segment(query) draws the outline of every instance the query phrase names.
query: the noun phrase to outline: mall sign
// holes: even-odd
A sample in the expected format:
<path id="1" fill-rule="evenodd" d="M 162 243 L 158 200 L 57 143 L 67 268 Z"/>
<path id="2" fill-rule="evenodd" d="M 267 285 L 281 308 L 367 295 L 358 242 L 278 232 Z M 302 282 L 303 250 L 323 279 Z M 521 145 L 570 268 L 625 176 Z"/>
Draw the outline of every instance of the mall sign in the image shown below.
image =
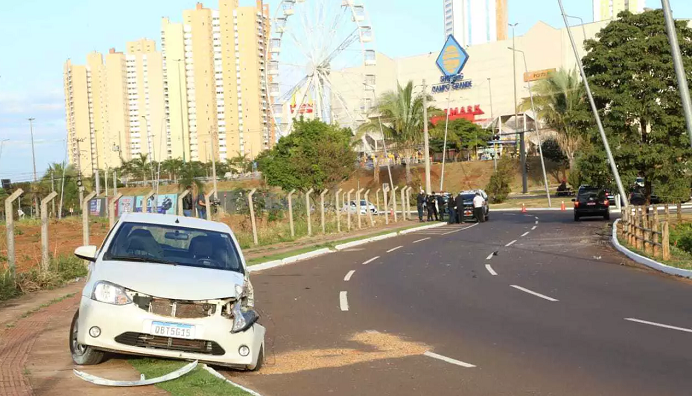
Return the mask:
<path id="1" fill-rule="evenodd" d="M 453 36 L 454 35 L 450 35 L 444 45 L 435 63 L 444 75 L 440 79 L 440 84 L 433 85 L 432 92 L 435 93 L 447 92 L 451 90 L 455 90 L 468 89 L 472 87 L 472 80 L 463 80 L 462 70 L 469 59 L 469 55 Z"/>

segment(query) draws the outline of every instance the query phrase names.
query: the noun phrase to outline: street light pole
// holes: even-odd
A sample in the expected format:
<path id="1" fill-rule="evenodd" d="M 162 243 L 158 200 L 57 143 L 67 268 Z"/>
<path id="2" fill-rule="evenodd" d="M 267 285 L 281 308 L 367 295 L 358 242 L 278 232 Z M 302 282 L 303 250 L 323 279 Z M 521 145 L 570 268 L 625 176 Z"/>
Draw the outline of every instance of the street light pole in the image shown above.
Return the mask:
<path id="1" fill-rule="evenodd" d="M 566 17 L 562 0 L 558 0 L 559 5 L 571 44 L 585 88 L 590 104 L 593 113 L 596 120 L 600 135 L 603 141 L 609 163 L 617 184 L 620 195 L 625 207 L 628 207 L 629 203 L 622 184 L 617 166 L 614 160 L 597 108 L 582 63 L 578 53 L 576 44 Z"/>
<path id="2" fill-rule="evenodd" d="M 535 109 L 531 86 L 531 82 L 528 80 L 529 94 L 530 94 L 531 108 L 533 113 L 534 121 L 534 128 L 537 134 L 539 151 L 541 162 L 542 171 L 546 194 L 548 202 L 548 206 L 552 207 L 551 199 L 549 190 L 549 186 L 546 173 L 544 159 L 542 149 L 542 141 L 540 135 L 540 129 L 537 118 L 537 113 Z M 509 48 L 512 50 L 521 53 L 523 58 L 526 73 L 528 73 L 528 70 L 525 52 L 514 48 Z"/>
<path id="3" fill-rule="evenodd" d="M 686 76 L 678 42 L 675 24 L 669 2 L 669 0 L 661 0 L 665 19 L 665 23 L 672 54 L 683 109 L 686 122 L 687 130 L 692 146 L 692 105 Z"/>
<path id="4" fill-rule="evenodd" d="M 494 125 L 493 108 L 492 93 L 491 82 L 491 78 L 487 78 L 489 90 L 490 107 L 491 119 L 491 126 L 494 132 Z M 494 150 L 493 156 L 494 164 L 494 170 L 497 171 L 497 143 L 493 137 L 494 144 L 493 142 Z"/>
<path id="5" fill-rule="evenodd" d="M 525 138 L 525 130 L 520 134 L 520 159 L 522 171 L 522 191 L 524 194 L 528 193 L 528 177 L 526 167 Z M 516 67 L 516 54 L 513 50 L 513 77 L 514 107 L 514 129 L 517 130 L 518 113 L 517 94 Z M 516 48 L 515 41 L 515 28 L 519 23 L 509 24 L 512 29 L 512 48 Z"/>
<path id="6" fill-rule="evenodd" d="M 37 181 L 37 175 L 35 157 L 34 143 L 33 132 L 33 121 L 36 119 L 32 117 L 33 118 L 28 118 L 30 125 L 30 131 L 31 141 L 32 153 L 33 171 L 34 189 L 38 187 L 36 185 Z M 39 211 L 38 199 L 34 191 L 34 196 L 35 212 L 38 217 Z"/>
<path id="7" fill-rule="evenodd" d="M 443 192 L 443 187 L 445 170 L 446 154 L 447 150 L 446 146 L 448 134 L 449 118 L 450 113 L 451 97 L 452 90 L 451 87 L 451 82 L 449 85 L 449 91 L 447 105 L 446 117 L 445 126 L 445 130 L 443 146 L 443 153 L 441 174 L 440 183 L 440 192 Z"/>
<path id="8" fill-rule="evenodd" d="M 181 63 L 185 61 L 182 59 L 174 59 L 173 61 L 177 62 L 179 77 L 180 93 L 179 97 L 180 109 L 180 124 L 181 128 L 182 150 L 182 158 L 184 163 L 186 163 L 186 155 L 185 150 L 186 150 L 184 118 L 183 115 L 183 95 L 185 88 L 183 82 L 181 68 L 180 69 Z"/>
<path id="9" fill-rule="evenodd" d="M 429 145 L 428 117 L 427 106 L 427 86 L 426 81 L 427 80 L 423 79 L 423 110 L 424 144 L 425 166 L 426 188 L 426 194 L 431 194 L 430 164 Z"/>

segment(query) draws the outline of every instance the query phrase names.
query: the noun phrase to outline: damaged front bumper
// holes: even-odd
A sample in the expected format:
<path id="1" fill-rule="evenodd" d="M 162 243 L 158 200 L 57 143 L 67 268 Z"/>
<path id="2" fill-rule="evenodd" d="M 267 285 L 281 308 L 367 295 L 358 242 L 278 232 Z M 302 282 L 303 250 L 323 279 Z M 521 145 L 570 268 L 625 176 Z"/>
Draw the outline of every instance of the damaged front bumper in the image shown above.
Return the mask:
<path id="1" fill-rule="evenodd" d="M 96 301 L 83 296 L 80 306 L 78 326 L 78 343 L 91 346 L 97 349 L 129 354 L 154 356 L 174 359 L 197 360 L 226 366 L 242 368 L 253 368 L 256 364 L 264 342 L 265 328 L 256 323 L 243 332 L 231 333 L 233 320 L 221 315 L 220 309 L 209 316 L 198 318 L 183 318 L 159 315 L 144 310 L 134 304 L 117 306 Z M 155 334 L 154 327 L 156 322 L 183 326 L 194 333 L 188 333 L 189 338 L 178 338 Z M 89 330 L 96 327 L 100 330 L 98 332 Z"/>

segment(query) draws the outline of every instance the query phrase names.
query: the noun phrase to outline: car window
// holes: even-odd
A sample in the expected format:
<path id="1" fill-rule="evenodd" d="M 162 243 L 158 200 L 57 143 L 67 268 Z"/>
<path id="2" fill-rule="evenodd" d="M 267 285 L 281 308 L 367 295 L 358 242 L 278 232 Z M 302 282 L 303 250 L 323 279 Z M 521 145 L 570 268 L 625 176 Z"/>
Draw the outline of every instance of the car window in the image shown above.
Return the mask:
<path id="1" fill-rule="evenodd" d="M 475 194 L 462 194 L 462 199 L 465 201 L 471 201 L 475 198 Z"/>
<path id="2" fill-rule="evenodd" d="M 156 263 L 170 264 L 239 272 L 244 273 L 238 250 L 229 234 L 213 231 L 173 226 L 126 222 L 117 231 L 104 256 L 103 260 L 138 261 L 150 261 Z"/>

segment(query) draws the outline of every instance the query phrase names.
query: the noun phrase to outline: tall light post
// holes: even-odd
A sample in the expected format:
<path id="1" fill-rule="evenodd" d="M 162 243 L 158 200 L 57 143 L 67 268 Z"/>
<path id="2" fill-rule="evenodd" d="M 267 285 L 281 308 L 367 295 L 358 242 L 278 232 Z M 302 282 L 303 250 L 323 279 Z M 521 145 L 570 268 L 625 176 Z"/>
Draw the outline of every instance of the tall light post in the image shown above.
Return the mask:
<path id="1" fill-rule="evenodd" d="M 154 182 L 154 178 L 153 163 L 155 155 L 155 152 L 152 146 L 149 130 L 149 121 L 147 117 L 148 116 L 141 116 L 141 118 L 145 120 L 145 127 L 148 149 L 148 154 L 150 166 L 150 177 L 152 181 L 152 185 Z M 141 137 L 141 132 L 140 135 Z"/>
<path id="2" fill-rule="evenodd" d="M 33 174 L 34 185 L 33 190 L 37 188 L 36 184 L 37 182 L 37 175 L 35 157 L 34 141 L 33 132 L 33 122 L 36 118 L 28 118 L 30 126 L 31 145 L 32 149 Z M 38 217 L 39 214 L 39 208 L 38 199 L 34 190 L 34 198 L 35 212 Z"/>
<path id="3" fill-rule="evenodd" d="M 185 90 L 185 86 L 184 85 L 182 76 L 183 76 L 181 69 L 181 64 L 185 61 L 182 59 L 171 59 L 176 62 L 177 62 L 179 78 L 180 92 L 179 98 L 180 108 L 180 124 L 181 128 L 182 150 L 182 158 L 184 163 L 186 163 L 186 156 L 185 152 L 186 148 L 185 131 L 184 119 L 183 114 L 183 94 Z"/>
<path id="4" fill-rule="evenodd" d="M 522 171 L 522 191 L 524 194 L 528 193 L 528 177 L 526 167 L 525 138 L 524 132 L 519 133 L 520 141 L 520 159 Z M 513 81 L 514 103 L 514 129 L 517 130 L 518 115 L 517 92 L 516 69 L 516 53 L 513 51 Z M 516 48 L 515 41 L 515 28 L 519 23 L 509 24 L 512 29 L 512 48 Z"/>
<path id="5" fill-rule="evenodd" d="M 534 128 L 537 134 L 539 151 L 541 162 L 542 171 L 546 194 L 548 201 L 548 206 L 552 207 L 551 199 L 550 195 L 548 182 L 545 167 L 544 159 L 542 149 L 542 141 L 540 135 L 540 129 L 537 118 L 538 117 L 537 113 L 535 109 L 531 86 L 531 82 L 528 80 L 528 85 L 532 110 L 534 118 Z M 525 52 L 511 47 L 507 47 L 512 51 L 521 53 L 523 58 L 526 73 L 528 73 L 528 70 Z"/>
<path id="6" fill-rule="evenodd" d="M 601 119 L 592 94 L 589 83 L 586 76 L 581 59 L 578 54 L 577 47 L 572 34 L 571 29 L 567 21 L 567 17 L 564 10 L 562 0 L 558 0 L 558 2 L 564 22 L 574 53 L 580 73 L 582 78 L 592 111 L 596 120 L 600 135 L 603 141 L 609 163 L 618 187 L 618 189 L 625 207 L 628 207 L 629 203 L 622 184 L 617 166 L 612 155 L 609 143 L 602 124 Z"/>
<path id="7" fill-rule="evenodd" d="M 493 127 L 494 122 L 493 109 L 492 90 L 491 85 L 491 78 L 487 78 L 489 91 L 490 108 L 491 120 L 491 125 L 494 132 L 494 125 Z M 494 165 L 494 170 L 497 171 L 497 143 L 493 137 L 494 144 L 493 142 L 493 147 L 494 151 L 493 155 Z"/>
<path id="8" fill-rule="evenodd" d="M 664 14 L 666 28 L 670 45 L 680 94 L 688 133 L 690 138 L 691 146 L 692 144 L 692 105 L 686 76 L 678 42 L 675 24 L 669 2 L 669 0 L 661 0 Z"/>
<path id="9" fill-rule="evenodd" d="M 449 118 L 450 112 L 451 98 L 452 88 L 450 82 L 449 87 L 449 91 L 447 103 L 447 107 L 445 125 L 445 131 L 443 145 L 443 153 L 441 174 L 440 183 L 440 192 L 443 192 L 443 187 L 445 170 L 446 156 L 447 149 L 446 147 L 448 134 Z"/>
<path id="10" fill-rule="evenodd" d="M 426 81 L 427 80 L 423 79 L 423 110 L 424 144 L 425 166 L 426 188 L 426 194 L 431 194 L 430 165 L 429 140 L 428 122 L 427 101 L 427 86 Z"/>

